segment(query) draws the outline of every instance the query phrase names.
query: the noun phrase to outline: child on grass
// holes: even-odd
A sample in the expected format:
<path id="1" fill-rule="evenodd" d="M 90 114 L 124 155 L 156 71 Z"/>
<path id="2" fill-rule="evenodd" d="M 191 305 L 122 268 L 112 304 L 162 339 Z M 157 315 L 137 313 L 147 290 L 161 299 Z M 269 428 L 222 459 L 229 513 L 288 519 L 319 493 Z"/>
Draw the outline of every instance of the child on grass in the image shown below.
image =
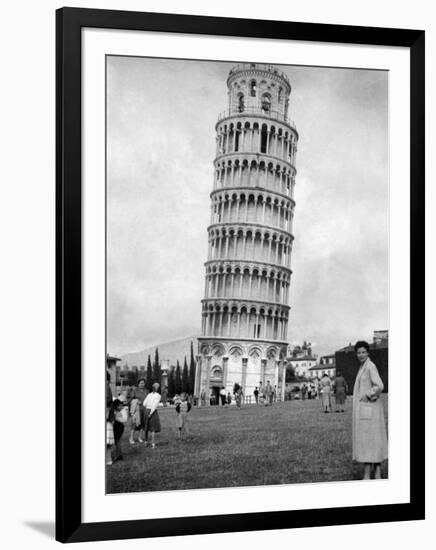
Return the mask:
<path id="1" fill-rule="evenodd" d="M 120 440 L 124 431 L 124 426 L 127 421 L 128 417 L 127 411 L 123 403 L 119 399 L 115 399 L 112 404 L 109 413 L 108 423 L 112 424 L 112 438 L 107 437 L 107 446 L 110 440 L 112 442 L 111 449 L 111 461 L 107 461 L 107 464 L 111 464 L 116 461 L 123 459 Z"/>
<path id="2" fill-rule="evenodd" d="M 178 430 L 178 438 L 181 439 L 183 435 L 188 435 L 188 430 L 187 425 L 188 415 L 191 409 L 191 402 L 187 401 L 186 394 L 182 394 L 182 396 L 175 401 L 176 409 L 176 427 Z"/>

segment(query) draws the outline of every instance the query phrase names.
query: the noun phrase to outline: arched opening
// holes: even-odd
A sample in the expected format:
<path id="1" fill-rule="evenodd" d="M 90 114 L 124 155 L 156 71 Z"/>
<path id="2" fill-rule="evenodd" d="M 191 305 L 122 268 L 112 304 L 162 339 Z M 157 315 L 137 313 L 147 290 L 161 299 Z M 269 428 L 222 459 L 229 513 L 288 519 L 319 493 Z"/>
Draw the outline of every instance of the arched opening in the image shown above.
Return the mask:
<path id="1" fill-rule="evenodd" d="M 271 109 L 271 97 L 269 93 L 265 93 L 264 95 L 263 93 L 261 100 L 261 104 L 262 112 L 265 113 L 270 113 Z"/>
<path id="2" fill-rule="evenodd" d="M 253 79 L 250 83 L 250 96 L 252 97 L 256 97 L 256 81 L 254 80 Z"/>
<path id="3" fill-rule="evenodd" d="M 244 102 L 244 95 L 241 93 L 239 93 L 238 96 L 238 112 L 244 112 L 245 107 Z"/>
<path id="4" fill-rule="evenodd" d="M 234 151 L 237 152 L 239 151 L 240 139 L 240 135 L 241 131 L 240 129 L 236 129 L 235 134 L 235 140 L 234 147 Z"/>
<path id="5" fill-rule="evenodd" d="M 266 153 L 267 147 L 267 127 L 265 123 L 263 126 L 262 124 L 261 135 L 261 148 L 260 146 L 261 153 Z"/>

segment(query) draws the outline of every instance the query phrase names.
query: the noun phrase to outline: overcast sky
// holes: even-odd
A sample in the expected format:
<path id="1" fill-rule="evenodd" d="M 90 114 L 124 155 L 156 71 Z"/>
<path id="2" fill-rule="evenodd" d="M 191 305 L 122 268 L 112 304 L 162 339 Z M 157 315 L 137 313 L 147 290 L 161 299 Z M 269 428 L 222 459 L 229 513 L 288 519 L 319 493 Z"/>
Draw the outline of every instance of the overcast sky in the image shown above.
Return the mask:
<path id="1" fill-rule="evenodd" d="M 210 221 L 210 194 L 213 182 L 213 161 L 215 153 L 215 124 L 219 113 L 227 108 L 226 77 L 234 63 L 187 61 L 109 56 L 107 70 L 107 132 L 108 154 L 107 179 L 107 322 L 108 352 L 119 355 L 171 340 L 199 333 L 208 238 L 206 229 Z M 333 351 L 359 338 L 371 338 L 373 330 L 388 328 L 388 73 L 379 71 L 281 66 L 291 81 L 290 116 L 296 123 L 299 134 L 295 196 L 296 201 L 288 341 L 295 344 L 307 339 L 314 343 L 314 351 L 320 353 Z"/>

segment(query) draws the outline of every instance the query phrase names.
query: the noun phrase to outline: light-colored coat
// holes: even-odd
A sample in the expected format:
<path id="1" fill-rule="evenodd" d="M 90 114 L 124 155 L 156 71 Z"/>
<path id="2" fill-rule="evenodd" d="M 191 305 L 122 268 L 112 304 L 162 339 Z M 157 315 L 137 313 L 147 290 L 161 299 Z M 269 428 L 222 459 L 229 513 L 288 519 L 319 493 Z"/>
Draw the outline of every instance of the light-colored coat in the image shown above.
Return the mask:
<path id="1" fill-rule="evenodd" d="M 353 401 L 353 460 L 365 463 L 379 463 L 388 458 L 388 449 L 386 428 L 383 405 L 380 399 L 380 395 L 384 387 L 375 364 L 368 358 L 360 368 L 354 384 Z"/>

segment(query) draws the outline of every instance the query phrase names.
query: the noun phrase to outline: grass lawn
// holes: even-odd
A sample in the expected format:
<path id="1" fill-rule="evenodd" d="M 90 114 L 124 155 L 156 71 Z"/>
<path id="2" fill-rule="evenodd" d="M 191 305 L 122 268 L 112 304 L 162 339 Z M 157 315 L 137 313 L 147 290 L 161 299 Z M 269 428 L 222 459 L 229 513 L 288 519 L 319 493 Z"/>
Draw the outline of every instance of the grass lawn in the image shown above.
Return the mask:
<path id="1" fill-rule="evenodd" d="M 192 408 L 189 420 L 190 435 L 184 440 L 178 441 L 175 424 L 175 411 L 171 408 L 159 408 L 162 431 L 157 438 L 157 447 L 153 449 L 140 444 L 130 445 L 128 439 L 130 430 L 126 429 L 122 439 L 124 460 L 107 467 L 106 488 L 108 493 L 265 485 L 352 480 L 362 478 L 363 465 L 351 462 L 351 422 L 352 398 L 348 396 L 345 413 L 323 414 L 319 400 L 293 401 L 275 404 L 271 407 L 251 405 L 239 410 L 234 406 L 229 407 Z M 387 462 L 382 467 L 383 478 L 388 475 Z M 387 419 L 387 396 L 383 395 L 385 413 Z"/>

